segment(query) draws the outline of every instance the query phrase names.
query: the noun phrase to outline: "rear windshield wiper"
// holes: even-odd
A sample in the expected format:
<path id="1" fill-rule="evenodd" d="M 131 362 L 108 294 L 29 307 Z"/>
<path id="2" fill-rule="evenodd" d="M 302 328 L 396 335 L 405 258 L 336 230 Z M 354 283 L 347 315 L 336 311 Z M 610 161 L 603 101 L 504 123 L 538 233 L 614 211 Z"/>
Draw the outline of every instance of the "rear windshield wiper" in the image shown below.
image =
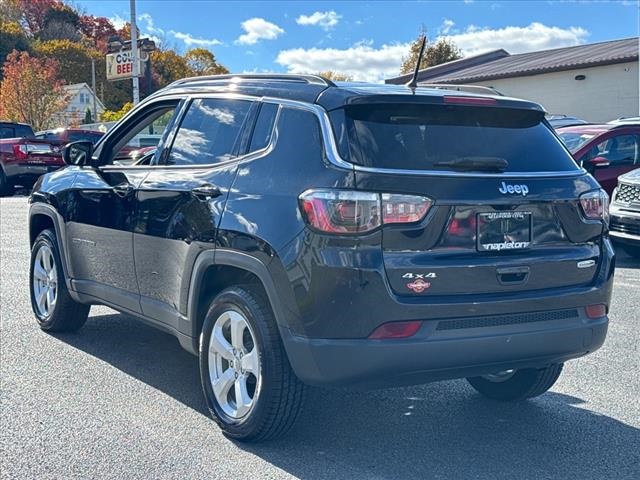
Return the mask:
<path id="1" fill-rule="evenodd" d="M 504 172 L 508 167 L 508 162 L 505 158 L 495 157 L 467 156 L 445 161 L 434 162 L 434 167 L 445 167 L 453 170 L 472 171 L 491 171 Z"/>

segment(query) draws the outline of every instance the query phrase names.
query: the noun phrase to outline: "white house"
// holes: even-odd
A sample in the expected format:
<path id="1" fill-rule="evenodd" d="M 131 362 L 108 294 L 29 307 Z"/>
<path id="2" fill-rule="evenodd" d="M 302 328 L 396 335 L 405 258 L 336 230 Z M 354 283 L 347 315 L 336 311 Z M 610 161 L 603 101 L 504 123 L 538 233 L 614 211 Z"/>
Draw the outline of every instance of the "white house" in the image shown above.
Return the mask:
<path id="1" fill-rule="evenodd" d="M 91 110 L 91 116 L 94 121 L 105 111 L 105 107 L 98 97 L 95 95 L 95 104 L 97 112 L 97 117 L 94 111 L 94 93 L 90 87 L 85 83 L 70 84 L 63 87 L 70 100 L 65 109 L 54 115 L 53 120 L 57 127 L 77 126 L 85 122 L 84 121 L 87 109 Z"/>
<path id="2" fill-rule="evenodd" d="M 640 86 L 638 66 L 638 37 L 513 55 L 501 49 L 431 67 L 420 71 L 418 78 L 419 84 L 467 84 L 493 87 L 504 95 L 532 100 L 543 105 L 549 113 L 571 115 L 593 122 L 604 122 L 619 118 L 639 115 L 639 92 Z M 386 83 L 401 84 L 409 82 L 410 74 L 386 80 Z"/>

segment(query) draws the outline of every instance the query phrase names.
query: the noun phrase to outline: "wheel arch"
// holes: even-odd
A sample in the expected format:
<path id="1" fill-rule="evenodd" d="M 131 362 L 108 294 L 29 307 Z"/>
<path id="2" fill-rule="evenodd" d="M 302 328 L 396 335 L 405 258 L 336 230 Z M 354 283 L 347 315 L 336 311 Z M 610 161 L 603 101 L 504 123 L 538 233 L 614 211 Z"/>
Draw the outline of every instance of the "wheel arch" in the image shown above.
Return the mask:
<path id="1" fill-rule="evenodd" d="M 56 210 L 50 205 L 39 203 L 30 205 L 29 214 L 29 246 L 32 247 L 39 233 L 48 228 L 53 228 L 58 244 L 58 248 L 61 259 L 63 271 L 67 288 L 71 290 L 70 279 L 68 267 L 68 261 L 65 237 L 65 231 L 64 226 Z"/>
<path id="2" fill-rule="evenodd" d="M 223 249 L 212 249 L 200 253 L 196 259 L 191 276 L 187 307 L 187 317 L 189 321 L 190 331 L 186 333 L 193 338 L 193 351 L 197 352 L 201 327 L 209 304 L 213 297 L 225 288 L 234 285 L 251 284 L 259 288 L 263 291 L 270 303 L 279 328 L 283 325 L 287 325 L 286 313 L 272 277 L 266 265 L 258 259 L 245 253 Z"/>

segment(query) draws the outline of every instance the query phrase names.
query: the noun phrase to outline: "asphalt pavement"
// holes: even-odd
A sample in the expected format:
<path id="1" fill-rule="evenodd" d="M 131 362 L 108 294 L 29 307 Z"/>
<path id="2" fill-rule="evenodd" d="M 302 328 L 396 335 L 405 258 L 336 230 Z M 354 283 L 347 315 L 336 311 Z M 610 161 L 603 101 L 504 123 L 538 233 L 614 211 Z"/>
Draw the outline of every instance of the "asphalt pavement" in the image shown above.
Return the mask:
<path id="1" fill-rule="evenodd" d="M 639 479 L 640 471 L 640 262 L 620 253 L 616 273 L 610 329 L 605 345 L 596 353 L 568 363 L 558 383 L 544 396 L 519 404 L 500 404 L 483 399 L 462 380 L 436 383 L 424 386 L 369 392 L 312 389 L 305 412 L 287 438 L 259 445 L 242 445 L 225 438 L 209 418 L 201 392 L 196 358 L 182 350 L 175 339 L 105 307 L 93 307 L 87 324 L 79 333 L 50 335 L 39 330 L 30 310 L 28 294 L 28 266 L 27 204 L 25 196 L 0 199 L 0 390 L 0 479 L 120 478 L 124 479 L 339 478 L 376 479 L 380 478 L 577 479 Z"/>

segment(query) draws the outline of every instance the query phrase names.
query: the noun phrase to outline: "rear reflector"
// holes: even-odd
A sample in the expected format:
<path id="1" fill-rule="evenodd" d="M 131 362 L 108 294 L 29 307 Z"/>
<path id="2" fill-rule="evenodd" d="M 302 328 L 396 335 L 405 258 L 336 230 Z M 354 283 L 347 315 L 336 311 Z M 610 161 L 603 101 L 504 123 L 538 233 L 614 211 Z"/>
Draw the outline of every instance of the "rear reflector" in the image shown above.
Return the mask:
<path id="1" fill-rule="evenodd" d="M 606 315 L 606 306 L 603 304 L 593 304 L 595 305 L 590 305 L 585 308 L 586 313 L 587 317 L 591 319 L 595 319 L 603 317 Z"/>
<path id="2" fill-rule="evenodd" d="M 456 96 L 444 96 L 443 99 L 444 103 L 448 104 L 471 105 L 495 105 L 498 103 L 496 99 L 490 98 L 478 97 Z"/>
<path id="3" fill-rule="evenodd" d="M 377 328 L 369 335 L 368 339 L 395 339 L 411 337 L 418 331 L 422 323 L 421 321 L 402 321 L 400 322 L 392 322 L 383 324 Z"/>

